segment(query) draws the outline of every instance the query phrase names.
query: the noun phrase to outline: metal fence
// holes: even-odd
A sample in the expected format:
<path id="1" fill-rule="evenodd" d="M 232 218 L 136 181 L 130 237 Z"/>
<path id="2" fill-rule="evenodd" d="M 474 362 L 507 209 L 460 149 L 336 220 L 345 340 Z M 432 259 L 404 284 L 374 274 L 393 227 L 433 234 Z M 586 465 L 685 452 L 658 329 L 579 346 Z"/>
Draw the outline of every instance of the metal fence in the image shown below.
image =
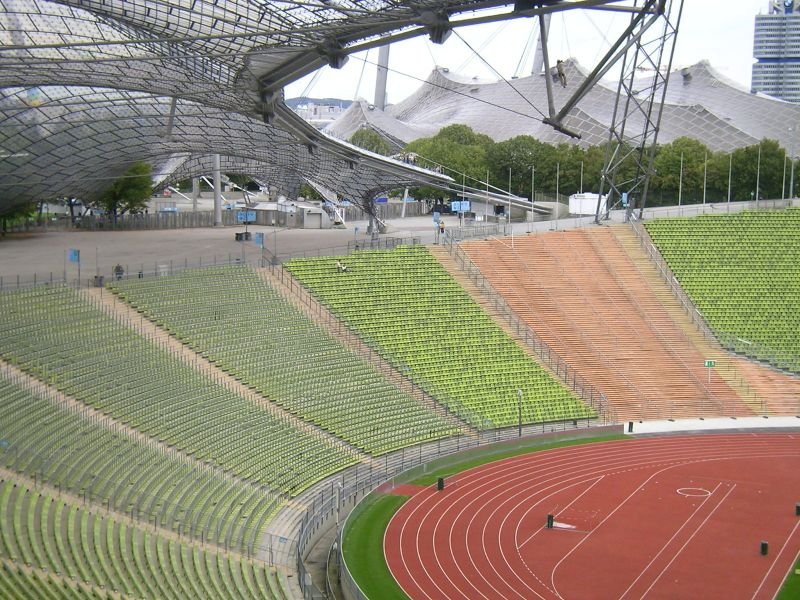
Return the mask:
<path id="1" fill-rule="evenodd" d="M 147 262 L 120 262 L 121 274 L 116 272 L 114 267 L 101 269 L 95 268 L 87 268 L 78 275 L 74 275 L 75 268 L 71 263 L 69 272 L 66 267 L 60 272 L 54 272 L 19 274 L 11 276 L 0 276 L 0 291 L 47 285 L 61 284 L 76 287 L 101 287 L 107 282 L 117 278 L 123 279 L 144 278 L 171 275 L 190 269 L 227 265 L 247 265 L 259 267 L 284 263 L 294 258 L 304 258 L 324 256 L 341 256 L 360 250 L 391 249 L 401 245 L 416 245 L 422 243 L 420 237 L 399 237 L 381 236 L 373 238 L 366 238 L 350 241 L 345 245 L 277 253 L 266 244 L 262 247 L 248 246 L 243 241 L 240 253 L 217 254 L 205 257 L 187 258 L 180 260 L 169 258 L 159 259 Z M 265 243 L 269 239 L 265 235 Z"/>
<path id="2" fill-rule="evenodd" d="M 800 199 L 773 199 L 769 200 L 724 202 L 700 204 L 686 204 L 682 206 L 644 208 L 641 220 L 648 220 L 662 218 L 689 217 L 706 214 L 713 214 L 717 215 L 741 212 L 747 210 L 777 210 L 787 208 L 800 203 Z M 633 211 L 633 215 L 638 215 L 638 211 Z"/>

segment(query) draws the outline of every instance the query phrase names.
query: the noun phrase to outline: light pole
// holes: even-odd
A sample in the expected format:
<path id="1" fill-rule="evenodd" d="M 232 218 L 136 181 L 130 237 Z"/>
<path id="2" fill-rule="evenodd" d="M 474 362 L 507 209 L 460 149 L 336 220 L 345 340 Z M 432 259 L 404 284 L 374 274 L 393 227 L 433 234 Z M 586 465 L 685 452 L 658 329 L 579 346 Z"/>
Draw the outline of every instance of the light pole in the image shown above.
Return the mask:
<path id="1" fill-rule="evenodd" d="M 733 152 L 731 152 L 729 156 L 729 172 L 728 185 L 727 202 L 730 206 L 731 198 L 731 192 L 732 170 L 732 160 Z M 728 211 L 730 208 L 728 205 Z"/>
<path id="2" fill-rule="evenodd" d="M 560 168 L 560 164 L 561 163 L 557 162 L 556 183 L 555 205 L 556 211 L 556 221 L 555 226 L 556 232 L 558 229 L 558 224 L 560 211 L 559 192 Z"/>
<path id="3" fill-rule="evenodd" d="M 707 151 L 704 155 L 704 163 L 703 186 L 703 204 L 706 205 L 706 199 L 707 177 Z"/>
<path id="4" fill-rule="evenodd" d="M 680 158 L 679 186 L 678 195 L 678 206 L 680 207 L 682 203 L 682 188 L 683 166 L 683 153 L 681 153 Z"/>
<path id="5" fill-rule="evenodd" d="M 794 132 L 793 128 L 789 128 L 790 135 L 792 139 L 790 152 L 791 158 L 790 178 L 789 193 L 789 198 L 792 199 L 794 198 L 794 190 L 793 192 L 794 185 L 795 163 L 795 142 L 793 132 Z"/>
<path id="6" fill-rule="evenodd" d="M 272 263 L 274 265 L 278 265 L 277 242 L 277 236 L 278 230 L 275 223 L 275 221 L 273 218 L 272 222 L 274 242 L 274 247 Z"/>
<path id="7" fill-rule="evenodd" d="M 755 205 L 757 210 L 759 206 L 759 199 L 760 191 L 759 193 L 760 181 L 760 173 L 761 151 L 761 144 L 759 143 L 758 151 L 757 166 L 757 174 L 755 196 Z"/>
<path id="8" fill-rule="evenodd" d="M 486 198 L 484 214 L 484 221 L 488 221 L 488 217 L 489 195 L 489 170 L 487 167 L 486 184 Z"/>
<path id="9" fill-rule="evenodd" d="M 782 200 L 785 200 L 786 196 L 786 164 L 788 156 L 786 150 L 784 153 L 783 175 L 782 180 Z"/>
<path id="10" fill-rule="evenodd" d="M 532 205 L 535 200 L 535 165 L 531 164 L 531 199 Z"/>
<path id="11" fill-rule="evenodd" d="M 521 438 L 522 434 L 522 402 L 523 392 L 521 389 L 517 389 L 518 401 L 518 437 Z"/>
<path id="12" fill-rule="evenodd" d="M 509 171 L 508 188 L 508 208 L 507 223 L 511 224 L 511 166 L 508 170 Z"/>

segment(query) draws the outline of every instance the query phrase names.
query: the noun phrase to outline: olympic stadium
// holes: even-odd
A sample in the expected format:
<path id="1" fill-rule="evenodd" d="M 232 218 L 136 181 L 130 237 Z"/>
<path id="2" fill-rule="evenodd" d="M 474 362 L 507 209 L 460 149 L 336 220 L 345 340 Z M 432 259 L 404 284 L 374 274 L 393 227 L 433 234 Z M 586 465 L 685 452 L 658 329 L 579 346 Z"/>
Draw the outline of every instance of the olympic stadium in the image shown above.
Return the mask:
<path id="1" fill-rule="evenodd" d="M 604 6 L 631 14 L 632 30 L 619 42 L 637 57 L 664 56 L 664 66 L 642 80 L 633 60 L 620 77 L 643 84 L 628 96 L 599 87 L 597 74 L 568 61 L 565 88 L 542 76 L 514 80 L 543 106 L 554 100 L 543 124 L 519 120 L 547 141 L 557 132 L 606 143 L 621 123 L 645 167 L 650 146 L 706 124 L 716 148 L 733 148 L 767 134 L 780 140 L 781 119 L 793 119 L 791 106 L 729 87 L 703 63 L 667 77 L 681 3 L 675 0 L 540 2 L 349 2 L 0 0 L 0 209 L 69 194 L 91 201 L 136 161 L 152 163 L 156 187 L 208 175 L 215 190 L 209 226 L 89 230 L 32 228 L 0 237 L 0 595 L 4 598 L 553 598 L 673 596 L 796 597 L 800 550 L 800 345 L 800 206 L 782 199 L 613 212 L 603 221 L 575 216 L 545 221 L 465 223 L 449 215 L 435 227 L 431 215 L 394 214 L 382 232 L 374 227 L 376 198 L 388 189 L 425 185 L 447 189 L 454 182 L 443 174 L 364 151 L 300 120 L 281 101 L 283 86 L 323 65 L 340 66 L 349 53 L 419 34 L 442 42 L 453 23 L 529 17 L 543 21 L 548 12 Z M 307 230 L 269 222 L 249 223 L 252 241 L 222 212 L 222 174 L 245 174 L 291 199 L 309 182 L 355 199 L 363 211 L 345 229 Z M 488 125 L 464 93 L 499 99 L 506 84 L 474 85 L 437 70 L 418 94 L 384 112 L 359 103 L 338 127 L 370 126 L 399 143 L 454 121 Z"/>

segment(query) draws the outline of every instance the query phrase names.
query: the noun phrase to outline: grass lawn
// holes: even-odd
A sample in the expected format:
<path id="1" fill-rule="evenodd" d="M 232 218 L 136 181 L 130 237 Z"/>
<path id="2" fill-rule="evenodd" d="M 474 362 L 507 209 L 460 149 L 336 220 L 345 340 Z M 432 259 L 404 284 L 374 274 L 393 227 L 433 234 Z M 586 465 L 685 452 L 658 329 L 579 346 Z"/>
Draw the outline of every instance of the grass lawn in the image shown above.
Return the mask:
<path id="1" fill-rule="evenodd" d="M 354 579 L 368 598 L 384 600 L 407 599 L 407 597 L 396 583 L 389 571 L 383 554 L 383 540 L 385 531 L 391 518 L 408 497 L 396 495 L 380 495 L 374 499 L 371 505 L 358 515 L 356 519 L 348 523 L 343 542 L 344 559 Z"/>
<path id="2" fill-rule="evenodd" d="M 800 597 L 800 570 L 800 559 L 798 559 L 777 596 L 777 600 L 795 600 Z"/>

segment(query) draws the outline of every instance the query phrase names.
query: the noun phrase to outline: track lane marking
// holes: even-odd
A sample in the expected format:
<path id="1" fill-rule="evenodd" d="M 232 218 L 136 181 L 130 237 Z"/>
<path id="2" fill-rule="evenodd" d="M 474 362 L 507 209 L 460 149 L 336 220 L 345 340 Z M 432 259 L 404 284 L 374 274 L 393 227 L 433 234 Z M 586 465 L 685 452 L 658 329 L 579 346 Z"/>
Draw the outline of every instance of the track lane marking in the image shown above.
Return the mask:
<path id="1" fill-rule="evenodd" d="M 651 591 L 653 587 L 666 571 L 674 562 L 683 550 L 734 490 L 737 486 L 734 484 L 712 509 L 711 511 L 695 529 L 690 536 L 681 546 L 662 570 L 654 579 L 642 595 L 643 598 Z M 658 557 L 666 550 L 669 545 L 714 495 L 722 484 L 720 482 L 714 489 L 711 494 L 702 501 L 695 511 L 688 517 L 684 523 L 662 547 L 662 548 L 648 564 L 626 590 L 620 598 L 620 600 L 631 590 Z"/>
<path id="2" fill-rule="evenodd" d="M 773 561 L 753 595 L 754 599 L 761 590 L 765 583 L 785 549 L 800 526 L 800 521 L 799 519 L 790 533 Z M 791 563 L 791 568 L 797 562 L 797 558 L 800 557 L 800 551 L 798 551 L 797 555 Z M 773 598 L 777 597 L 781 587 L 780 585 L 774 594 Z"/>

